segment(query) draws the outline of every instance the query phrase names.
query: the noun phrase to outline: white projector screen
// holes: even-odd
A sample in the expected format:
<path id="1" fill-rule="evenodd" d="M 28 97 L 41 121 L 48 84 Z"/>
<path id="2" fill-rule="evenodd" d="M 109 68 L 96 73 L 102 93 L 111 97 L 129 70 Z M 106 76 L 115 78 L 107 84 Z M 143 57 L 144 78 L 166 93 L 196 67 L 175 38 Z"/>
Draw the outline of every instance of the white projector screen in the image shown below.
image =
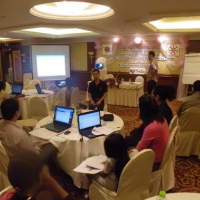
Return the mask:
<path id="1" fill-rule="evenodd" d="M 50 80 L 63 80 L 70 76 L 70 46 L 68 45 L 50 45 L 46 44 L 48 45 L 31 45 L 31 54 L 32 64 L 33 74 L 33 78 L 41 81 Z"/>

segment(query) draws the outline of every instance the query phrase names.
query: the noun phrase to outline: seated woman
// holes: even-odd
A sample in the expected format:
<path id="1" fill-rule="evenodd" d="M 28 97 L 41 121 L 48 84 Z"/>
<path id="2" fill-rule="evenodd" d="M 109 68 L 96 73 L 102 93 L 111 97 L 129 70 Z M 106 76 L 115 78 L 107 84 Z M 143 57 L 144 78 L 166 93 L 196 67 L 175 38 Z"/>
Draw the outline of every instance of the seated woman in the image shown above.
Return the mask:
<path id="1" fill-rule="evenodd" d="M 66 77 L 65 84 L 66 82 L 66 87 L 62 88 L 61 89 L 58 93 L 56 97 L 54 104 L 53 102 L 54 106 L 56 105 L 59 105 L 68 107 L 70 106 L 70 102 L 71 94 L 74 88 L 73 86 L 72 88 L 72 78 L 68 77 L 67 79 Z"/>
<path id="2" fill-rule="evenodd" d="M 8 168 L 8 177 L 10 182 L 14 189 L 14 190 L 10 191 L 3 196 L 2 200 L 44 200 L 73 200 L 73 197 L 60 186 L 49 174 L 47 169 L 45 169 L 38 155 L 32 152 L 21 152 L 10 160 Z"/>
<path id="3" fill-rule="evenodd" d="M 175 99 L 175 90 L 172 86 L 168 85 L 158 85 L 154 87 L 152 91 L 152 97 L 153 95 L 157 103 L 159 110 L 160 114 L 165 117 L 166 121 L 167 119 L 168 124 L 170 124 L 170 122 L 173 117 L 172 111 L 170 107 L 168 105 L 166 101 L 166 100 L 171 101 Z"/>
<path id="4" fill-rule="evenodd" d="M 160 164 L 162 160 L 163 153 L 169 137 L 169 132 L 168 125 L 166 120 L 159 112 L 159 110 L 157 104 L 155 100 L 152 96 L 145 94 L 139 98 L 139 107 L 140 111 L 139 116 L 145 126 L 141 139 L 136 147 L 137 150 L 140 151 L 147 148 L 152 149 L 155 153 L 155 159 L 153 167 L 153 171 L 155 171 L 159 169 Z"/>

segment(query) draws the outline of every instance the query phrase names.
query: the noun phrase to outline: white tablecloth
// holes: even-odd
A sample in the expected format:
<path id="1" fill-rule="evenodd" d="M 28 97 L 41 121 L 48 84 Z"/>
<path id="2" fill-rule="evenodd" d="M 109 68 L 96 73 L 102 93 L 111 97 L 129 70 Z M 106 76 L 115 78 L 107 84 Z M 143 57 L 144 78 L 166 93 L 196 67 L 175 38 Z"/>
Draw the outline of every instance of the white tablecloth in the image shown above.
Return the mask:
<path id="1" fill-rule="evenodd" d="M 168 193 L 170 194 L 166 194 L 166 199 L 169 200 L 199 200 L 200 198 L 200 194 L 198 193 Z M 153 197 L 146 199 L 147 200 L 156 200 L 157 196 Z"/>
<path id="2" fill-rule="evenodd" d="M 19 103 L 21 118 L 22 119 L 27 119 L 31 117 L 30 112 L 30 99 L 33 97 L 40 97 L 45 101 L 47 105 L 48 111 L 51 111 L 52 109 L 53 98 L 53 94 L 54 92 L 50 90 L 42 90 L 46 93 L 49 93 L 47 94 L 38 94 L 36 89 L 29 89 L 28 91 L 24 90 L 23 89 L 22 94 L 25 94 L 26 96 L 18 99 Z"/>
<path id="3" fill-rule="evenodd" d="M 143 87 L 143 83 L 135 82 L 131 82 L 131 84 L 128 82 L 124 82 L 118 86 L 120 87 L 118 88 L 108 88 L 107 104 L 116 105 L 126 106 L 133 107 L 138 107 L 138 101 L 139 97 L 143 95 L 144 93 Z"/>
<path id="4" fill-rule="evenodd" d="M 59 152 L 57 155 L 57 159 L 59 164 L 64 171 L 71 176 L 73 180 L 75 185 L 78 187 L 87 188 L 88 190 L 88 180 L 86 175 L 75 172 L 72 170 L 75 168 L 83 161 L 87 158 L 93 156 L 101 154 L 105 155 L 104 150 L 104 144 L 105 136 L 101 136 L 93 139 L 89 139 L 83 136 L 83 140 L 84 141 L 80 142 L 81 136 L 78 132 L 77 123 L 77 117 L 78 116 L 74 115 L 72 126 L 69 130 L 72 132 L 68 135 L 63 135 L 63 138 L 62 138 L 58 136 L 53 137 L 49 140 L 52 144 L 58 148 Z M 106 122 L 106 126 L 116 129 L 117 131 L 118 132 L 124 136 L 124 123 L 122 119 L 118 116 L 114 114 L 114 121 L 108 122 Z M 52 121 L 52 116 L 49 116 L 45 118 L 41 120 L 40 120 L 36 126 L 36 128 L 38 128 L 43 125 Z M 39 141 L 35 138 L 31 137 L 36 141 Z M 105 114 L 102 110 L 101 115 Z"/>

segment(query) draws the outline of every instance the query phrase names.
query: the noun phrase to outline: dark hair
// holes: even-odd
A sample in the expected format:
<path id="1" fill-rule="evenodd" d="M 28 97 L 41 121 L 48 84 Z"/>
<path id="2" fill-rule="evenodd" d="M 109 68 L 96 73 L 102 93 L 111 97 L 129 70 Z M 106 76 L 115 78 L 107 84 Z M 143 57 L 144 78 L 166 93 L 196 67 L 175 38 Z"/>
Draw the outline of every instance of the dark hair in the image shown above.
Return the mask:
<path id="1" fill-rule="evenodd" d="M 193 84 L 193 88 L 194 92 L 199 91 L 200 91 L 200 80 L 196 80 Z"/>
<path id="2" fill-rule="evenodd" d="M 155 52 L 153 51 L 149 51 L 148 54 L 153 56 L 154 58 L 155 56 Z"/>
<path id="3" fill-rule="evenodd" d="M 146 124 L 148 124 L 154 121 L 155 119 L 158 122 L 163 123 L 164 121 L 164 117 L 161 115 L 160 114 L 157 103 L 156 102 L 155 98 L 148 94 L 143 94 L 139 99 L 139 105 L 140 111 L 139 116 L 142 121 Z"/>
<path id="4" fill-rule="evenodd" d="M 3 90 L 5 90 L 6 86 L 6 83 L 4 81 L 0 81 L 0 91 Z"/>
<path id="5" fill-rule="evenodd" d="M 92 74 L 94 72 L 98 72 L 100 75 L 100 73 L 99 69 L 95 68 L 92 70 Z"/>
<path id="6" fill-rule="evenodd" d="M 8 167 L 8 177 L 11 184 L 16 190 L 17 191 L 11 200 L 17 200 L 22 199 L 22 195 L 23 190 L 28 189 L 35 183 L 39 182 L 39 177 L 43 167 L 43 165 L 39 155 L 33 152 L 27 151 L 21 151 L 15 156 L 11 158 Z"/>
<path id="7" fill-rule="evenodd" d="M 118 179 L 119 180 L 121 173 L 123 169 L 129 160 L 129 157 L 127 151 L 127 145 L 125 140 L 122 135 L 114 133 L 112 134 L 111 134 L 105 139 L 104 144 L 105 153 L 107 157 L 112 158 L 116 160 L 115 173 L 115 174 Z"/>
<path id="8" fill-rule="evenodd" d="M 66 87 L 70 90 L 72 86 L 72 79 L 73 78 L 67 77 L 65 81 Z"/>
<path id="9" fill-rule="evenodd" d="M 164 102 L 167 98 L 170 101 L 174 100 L 176 96 L 175 97 L 176 93 L 175 95 L 175 89 L 170 85 L 157 85 L 153 88 L 152 93 L 154 96 L 158 95 L 160 100 Z"/>
<path id="10" fill-rule="evenodd" d="M 18 112 L 19 110 L 19 105 L 17 100 L 13 99 L 7 99 L 3 101 L 1 105 L 1 111 L 2 115 L 5 120 L 11 120 L 14 116 L 17 110 Z"/>

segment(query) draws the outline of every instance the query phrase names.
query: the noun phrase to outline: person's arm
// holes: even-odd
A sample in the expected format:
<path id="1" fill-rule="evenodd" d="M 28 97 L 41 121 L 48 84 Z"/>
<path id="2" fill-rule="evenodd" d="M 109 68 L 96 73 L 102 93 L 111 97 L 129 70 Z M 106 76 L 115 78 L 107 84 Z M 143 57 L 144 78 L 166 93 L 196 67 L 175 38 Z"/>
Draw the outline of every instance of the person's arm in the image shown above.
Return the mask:
<path id="1" fill-rule="evenodd" d="M 103 96 L 102 96 L 100 100 L 99 98 L 99 101 L 95 104 L 98 105 L 106 98 L 107 94 L 107 92 L 105 92 Z"/>
<path id="2" fill-rule="evenodd" d="M 138 151 L 142 151 L 141 150 L 149 148 L 151 142 L 154 140 L 156 131 L 156 127 L 153 123 L 153 125 L 151 124 L 147 126 L 144 130 L 144 132 L 142 138 L 138 144 L 136 148 Z"/>
<path id="3" fill-rule="evenodd" d="M 91 104 L 94 106 L 95 106 L 95 102 L 93 101 L 91 93 L 88 92 L 88 96 Z"/>
<path id="4" fill-rule="evenodd" d="M 105 178 L 108 174 L 112 172 L 112 167 L 113 169 L 112 165 L 112 161 L 109 157 L 105 162 L 103 170 L 100 172 L 100 176 L 103 178 Z"/>

